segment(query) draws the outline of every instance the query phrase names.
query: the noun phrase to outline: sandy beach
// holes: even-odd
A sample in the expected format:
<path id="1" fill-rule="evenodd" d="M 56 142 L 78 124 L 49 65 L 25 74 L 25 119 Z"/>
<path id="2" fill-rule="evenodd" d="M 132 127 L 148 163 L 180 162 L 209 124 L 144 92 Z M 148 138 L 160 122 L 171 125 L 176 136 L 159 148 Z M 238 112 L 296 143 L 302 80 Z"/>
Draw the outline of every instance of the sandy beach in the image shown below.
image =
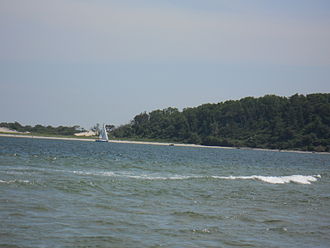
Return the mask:
<path id="1" fill-rule="evenodd" d="M 92 138 L 72 138 L 58 137 L 42 136 L 24 135 L 20 134 L 16 134 L 12 133 L 14 134 L 0 134 L 0 137 L 12 137 L 23 138 L 44 139 L 61 140 L 82 141 L 87 141 L 92 142 L 96 140 Z M 137 141 L 117 140 L 109 140 L 110 143 L 114 143 L 133 144 L 156 145 L 167 146 L 175 146 L 196 147 L 202 147 L 204 148 L 209 146 L 196 145 L 192 144 L 180 144 L 156 142 Z M 211 146 L 208 148 L 220 148 L 229 149 L 233 149 L 235 148 L 225 147 L 211 147 Z"/>
<path id="2" fill-rule="evenodd" d="M 8 128 L 4 127 L 0 127 L 0 133 L 4 133 L 17 134 L 24 134 L 21 132 L 19 132 L 15 130 L 12 130 Z M 25 132 L 25 134 L 29 133 L 30 132 Z"/>

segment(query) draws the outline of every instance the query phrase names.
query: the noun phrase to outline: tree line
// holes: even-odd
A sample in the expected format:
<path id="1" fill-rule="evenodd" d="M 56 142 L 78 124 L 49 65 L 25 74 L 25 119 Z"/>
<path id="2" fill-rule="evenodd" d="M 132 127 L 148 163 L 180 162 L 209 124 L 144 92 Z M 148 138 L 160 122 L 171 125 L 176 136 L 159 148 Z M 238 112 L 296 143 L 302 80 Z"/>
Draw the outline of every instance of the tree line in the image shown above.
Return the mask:
<path id="1" fill-rule="evenodd" d="M 279 149 L 292 149 L 314 151 L 330 151 L 330 93 L 301 95 L 297 94 L 290 97 L 282 97 L 274 95 L 267 95 L 259 98 L 249 97 L 238 100 L 233 100 L 212 104 L 205 104 L 191 108 L 186 108 L 181 111 L 171 107 L 161 110 L 156 110 L 149 113 L 144 112 L 135 116 L 133 120 L 128 124 L 117 127 L 110 132 L 113 137 L 122 138 L 145 139 L 152 139 L 216 146 L 245 147 Z"/>
<path id="2" fill-rule="evenodd" d="M 73 135 L 82 131 L 83 129 L 78 126 L 73 126 L 69 127 L 65 126 L 57 126 L 59 127 L 47 126 L 38 125 L 32 126 L 29 125 L 25 126 L 22 125 L 18 122 L 9 123 L 5 122 L 1 122 L 3 123 L 0 123 L 0 127 L 5 127 L 9 129 L 18 131 L 19 132 L 28 132 L 36 134 L 53 135 L 65 135 L 63 136 L 69 135 Z"/>

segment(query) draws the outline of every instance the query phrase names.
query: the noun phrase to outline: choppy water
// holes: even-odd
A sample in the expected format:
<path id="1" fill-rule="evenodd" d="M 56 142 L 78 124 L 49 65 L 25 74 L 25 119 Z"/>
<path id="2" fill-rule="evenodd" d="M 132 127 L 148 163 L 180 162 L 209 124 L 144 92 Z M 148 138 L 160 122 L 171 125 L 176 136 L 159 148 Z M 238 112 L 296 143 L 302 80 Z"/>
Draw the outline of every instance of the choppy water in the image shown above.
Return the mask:
<path id="1" fill-rule="evenodd" d="M 89 142 L 9 138 L 0 137 L 0 247 L 330 247 L 330 155 L 288 153 L 278 152 L 177 147 Z"/>

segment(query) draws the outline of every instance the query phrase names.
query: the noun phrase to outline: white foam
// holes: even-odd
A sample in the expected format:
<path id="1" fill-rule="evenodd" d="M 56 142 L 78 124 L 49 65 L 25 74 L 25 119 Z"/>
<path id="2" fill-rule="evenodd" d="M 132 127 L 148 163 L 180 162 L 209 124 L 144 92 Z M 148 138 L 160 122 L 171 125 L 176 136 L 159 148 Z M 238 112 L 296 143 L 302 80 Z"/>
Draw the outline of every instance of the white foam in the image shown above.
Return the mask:
<path id="1" fill-rule="evenodd" d="M 257 180 L 272 184 L 285 184 L 290 183 L 307 184 L 311 184 L 312 182 L 316 182 L 320 177 L 321 179 L 321 175 L 308 176 L 302 175 L 280 176 L 262 176 L 258 175 L 248 176 L 180 176 L 180 175 L 164 177 L 159 176 L 143 175 L 125 175 L 124 177 L 132 178 L 136 179 L 153 180 L 177 180 L 198 179 L 209 178 L 227 180 Z M 112 174 L 112 176 L 117 176 L 113 174 Z"/>
<path id="2" fill-rule="evenodd" d="M 87 171 L 71 171 L 75 174 L 82 175 L 87 175 L 102 176 L 114 176 L 116 175 L 112 172 L 103 172 Z"/>
<path id="3" fill-rule="evenodd" d="M 197 177 L 185 176 L 172 176 L 164 177 L 158 176 L 142 175 L 126 175 L 126 177 L 131 178 L 137 179 L 154 180 L 182 180 L 195 178 Z"/>
<path id="4" fill-rule="evenodd" d="M 6 181 L 4 180 L 0 180 L 1 185 L 2 184 L 6 184 L 19 183 L 27 183 L 25 184 L 31 183 L 27 180 L 20 180 L 14 179 L 16 180 L 10 180 Z"/>
<path id="5" fill-rule="evenodd" d="M 109 171 L 102 171 L 98 172 L 94 171 L 72 171 L 72 173 L 79 175 L 85 175 L 104 176 L 115 177 L 130 178 L 134 179 L 151 180 L 181 180 L 186 179 L 197 178 L 198 177 L 186 176 L 177 175 L 171 176 L 158 176 L 150 174 L 151 175 L 145 174 L 133 174 L 125 172 L 117 172 L 117 173 Z"/>
<path id="6" fill-rule="evenodd" d="M 322 175 L 315 175 L 311 176 L 301 175 L 279 176 L 263 176 L 259 175 L 245 176 L 210 176 L 188 175 L 171 175 L 167 176 L 151 174 L 133 174 L 129 172 L 122 172 L 102 171 L 96 172 L 98 171 L 71 171 L 74 173 L 80 175 L 85 175 L 104 176 L 113 177 L 126 178 L 146 180 L 177 180 L 200 179 L 209 179 L 207 178 L 226 180 L 257 180 L 268 183 L 273 184 L 284 184 L 291 183 L 306 184 L 310 184 L 317 181 Z"/>
<path id="7" fill-rule="evenodd" d="M 258 180 L 269 183 L 274 184 L 284 184 L 292 182 L 294 183 L 303 184 L 311 184 L 311 182 L 314 182 L 318 180 L 318 178 L 321 178 L 321 175 L 307 176 L 301 175 L 281 176 L 262 176 L 255 175 L 251 176 L 232 176 L 226 177 L 212 176 L 212 178 L 221 179 L 227 179 L 234 180 L 238 179 L 245 180 Z"/>

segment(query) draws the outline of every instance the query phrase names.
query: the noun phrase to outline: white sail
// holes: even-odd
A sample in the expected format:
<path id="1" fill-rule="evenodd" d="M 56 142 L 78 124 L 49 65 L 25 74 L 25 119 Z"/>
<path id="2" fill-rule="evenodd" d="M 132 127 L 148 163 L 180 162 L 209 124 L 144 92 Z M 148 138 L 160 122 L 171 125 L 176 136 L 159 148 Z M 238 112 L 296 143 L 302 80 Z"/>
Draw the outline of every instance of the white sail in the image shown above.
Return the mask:
<path id="1" fill-rule="evenodd" d="M 107 132 L 104 124 L 103 127 L 100 131 L 99 140 L 100 141 L 108 141 L 108 137 Z"/>
<path id="2" fill-rule="evenodd" d="M 107 141 L 108 141 L 108 136 L 105 125 L 103 125 L 103 133 L 104 135 L 103 139 Z"/>

